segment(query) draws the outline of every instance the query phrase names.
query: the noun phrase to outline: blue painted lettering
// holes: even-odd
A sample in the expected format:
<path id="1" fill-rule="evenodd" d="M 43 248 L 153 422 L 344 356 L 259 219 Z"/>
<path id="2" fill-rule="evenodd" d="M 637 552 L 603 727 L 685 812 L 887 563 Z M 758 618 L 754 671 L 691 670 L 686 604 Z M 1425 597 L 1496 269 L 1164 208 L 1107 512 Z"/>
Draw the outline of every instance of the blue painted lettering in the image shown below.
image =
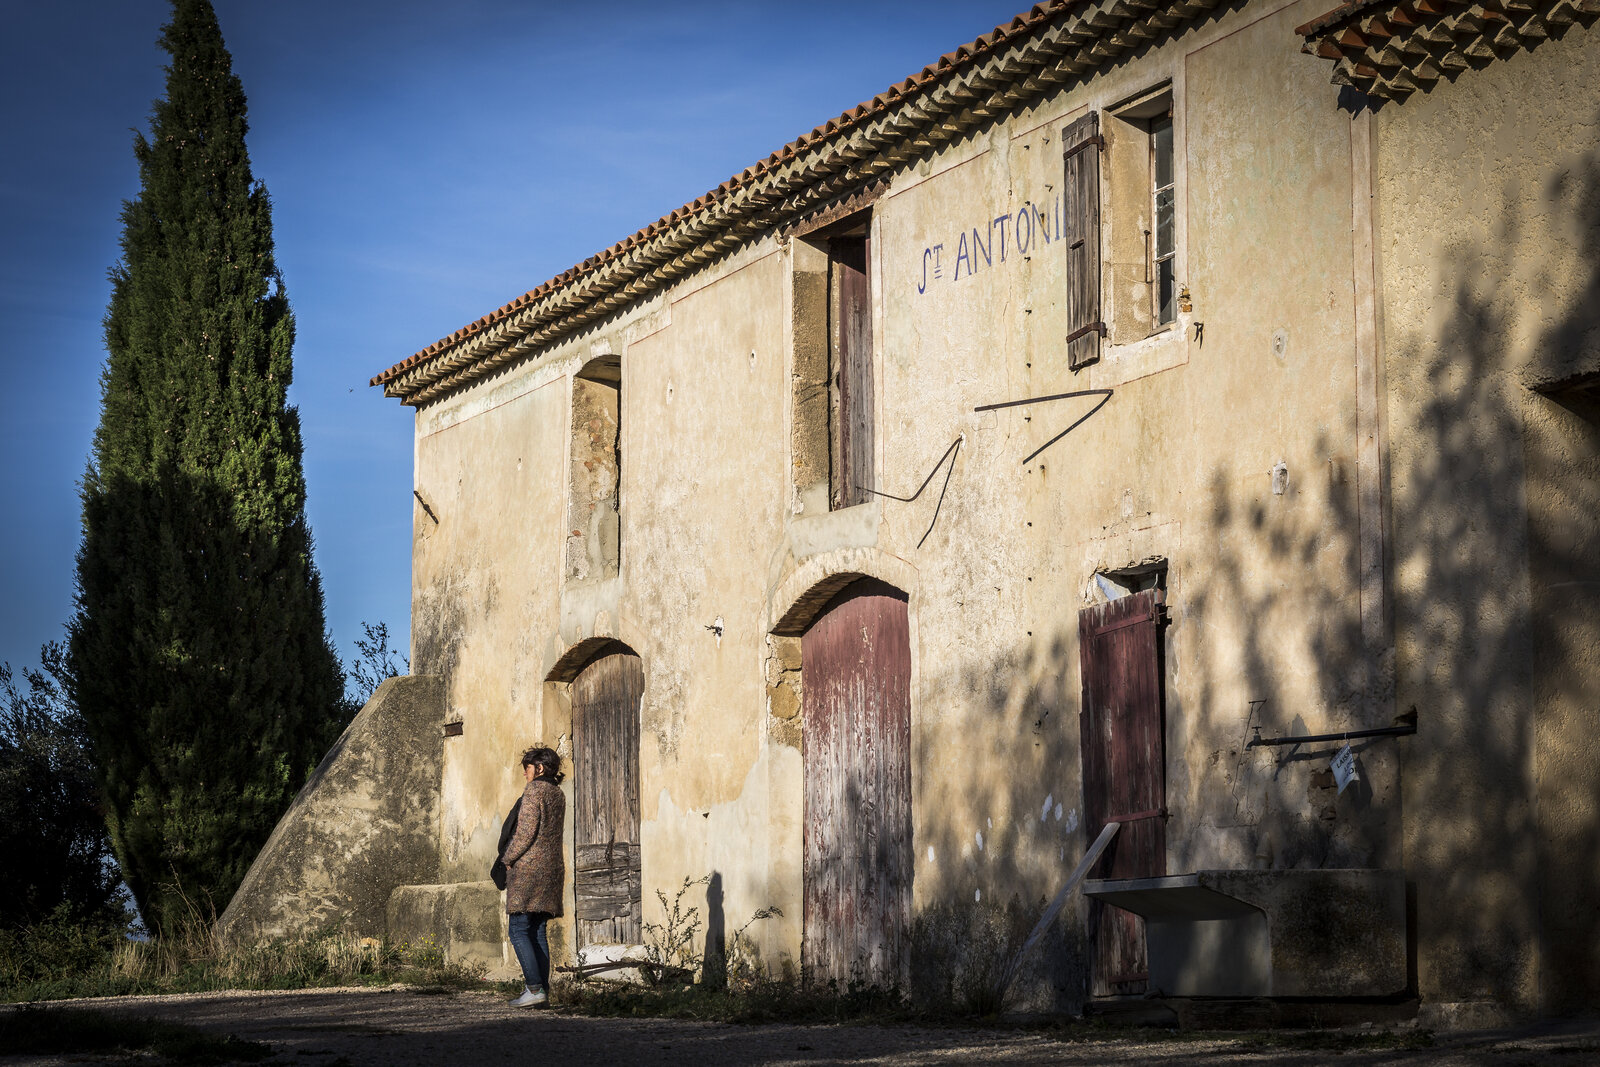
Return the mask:
<path id="1" fill-rule="evenodd" d="M 957 282 L 976 273 L 980 267 L 994 267 L 996 251 L 1000 265 L 1006 264 L 1013 250 L 1024 256 L 1059 239 L 1063 233 L 1061 208 L 1062 194 L 1057 193 L 1051 203 L 1042 207 L 1031 200 L 1024 201 L 1011 210 L 996 215 L 982 227 L 974 225 L 959 231 L 950 281 Z M 916 284 L 917 294 L 925 294 L 939 281 L 944 281 L 943 258 L 944 243 L 923 246 L 920 278 Z M 1051 225 L 1052 209 L 1057 221 Z"/>

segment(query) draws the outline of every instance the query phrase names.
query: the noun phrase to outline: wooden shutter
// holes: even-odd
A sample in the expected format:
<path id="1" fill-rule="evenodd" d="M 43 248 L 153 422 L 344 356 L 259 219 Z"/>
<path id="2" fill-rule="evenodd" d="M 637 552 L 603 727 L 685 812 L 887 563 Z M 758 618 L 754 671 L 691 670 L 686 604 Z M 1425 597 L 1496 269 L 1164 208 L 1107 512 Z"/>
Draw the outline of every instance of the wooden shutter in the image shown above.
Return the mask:
<path id="1" fill-rule="evenodd" d="M 832 410 L 831 505 L 834 510 L 866 502 L 870 495 L 863 490 L 873 488 L 873 345 L 870 284 L 870 238 L 866 236 L 842 236 L 829 239 L 830 279 L 830 324 L 832 355 Z"/>
<path id="2" fill-rule="evenodd" d="M 1065 173 L 1063 222 L 1067 244 L 1067 344 L 1069 368 L 1075 370 L 1099 360 L 1105 329 L 1101 306 L 1100 161 L 1102 146 L 1098 112 L 1091 112 L 1067 126 L 1063 134 Z"/>
<path id="3" fill-rule="evenodd" d="M 1079 633 L 1082 688 L 1080 731 L 1086 841 L 1094 840 L 1109 820 L 1124 824 L 1090 874 L 1097 879 L 1153 877 L 1165 875 L 1165 770 L 1159 610 L 1156 591 L 1145 591 L 1079 612 Z M 1095 996 L 1144 992 L 1148 979 L 1143 921 L 1133 913 L 1094 901 L 1090 908 L 1090 935 L 1094 950 L 1093 989 Z"/>

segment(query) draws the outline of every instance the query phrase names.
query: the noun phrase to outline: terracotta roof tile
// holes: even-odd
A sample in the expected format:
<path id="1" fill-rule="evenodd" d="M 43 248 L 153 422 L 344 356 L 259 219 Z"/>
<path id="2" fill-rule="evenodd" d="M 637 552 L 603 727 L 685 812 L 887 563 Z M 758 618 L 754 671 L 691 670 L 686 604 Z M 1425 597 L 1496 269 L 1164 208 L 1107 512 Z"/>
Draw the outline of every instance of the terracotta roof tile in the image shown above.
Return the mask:
<path id="1" fill-rule="evenodd" d="M 770 179 L 777 183 L 773 191 L 755 198 L 763 210 L 794 195 L 795 182 L 823 182 L 839 169 L 838 151 L 786 178 L 781 170 L 831 139 L 842 139 L 915 96 L 923 99 L 990 58 L 1016 38 L 1046 34 L 1056 23 L 1066 26 L 1084 10 L 1087 25 L 1055 39 L 1055 46 L 1032 60 L 1031 72 L 1055 64 L 1064 50 L 1074 53 L 1060 62 L 1069 74 L 1101 63 L 1101 56 L 1087 54 L 1087 43 L 1127 24 L 1158 16 L 1157 28 L 1173 26 L 1174 17 L 1185 20 L 1216 6 L 1222 0 L 1047 0 L 939 59 L 873 97 L 791 141 L 708 192 L 577 265 L 436 342 L 371 379 L 410 404 L 423 402 L 454 382 L 469 380 L 484 357 L 470 353 L 449 355 L 450 351 L 613 262 L 661 239 L 671 242 L 679 224 L 716 206 L 731 204 L 747 187 Z M 646 250 L 638 276 L 625 284 L 630 298 L 660 269 Z M 738 238 L 728 232 L 708 237 L 679 234 L 700 244 Z M 657 244 L 658 254 L 669 259 L 684 252 Z M 1007 67 L 994 76 L 1009 82 L 1017 79 Z M 547 323 L 534 338 L 555 336 Z M 991 92 L 991 81 L 978 79 L 974 86 Z M 817 195 L 847 191 L 830 185 Z M 437 357 L 446 361 L 439 370 L 430 363 Z M 1559 0 L 1563 2 L 1596 3 L 1600 0 Z M 617 267 L 626 278 L 627 260 Z M 532 311 L 534 324 L 544 312 Z"/>
<path id="2" fill-rule="evenodd" d="M 1349 85 L 1374 97 L 1399 99 L 1516 51 L 1534 48 L 1541 40 L 1564 33 L 1574 22 L 1588 28 L 1600 17 L 1600 0 L 1351 0 L 1296 28 L 1303 41 L 1302 51 L 1333 62 L 1332 82 Z"/>
<path id="3" fill-rule="evenodd" d="M 714 191 L 696 199 L 606 250 L 606 259 L 659 232 L 663 225 L 704 209 L 713 200 L 761 175 L 775 163 L 792 158 L 797 151 L 884 108 L 893 100 L 935 76 L 939 71 L 957 64 L 989 47 L 1004 32 L 998 26 L 995 31 L 940 58 L 936 66 L 924 67 L 921 73 L 904 79 L 902 91 L 880 94 L 803 135 L 721 185 Z M 429 346 L 372 379 L 374 385 L 386 383 L 412 367 L 467 337 L 492 325 L 593 266 L 600 257 L 591 257 L 576 268 L 572 268 Z M 1019 15 L 1008 25 L 1012 32 L 1021 32 L 1035 22 L 1072 6 L 1077 0 L 1055 0 L 1035 5 L 1026 15 Z"/>

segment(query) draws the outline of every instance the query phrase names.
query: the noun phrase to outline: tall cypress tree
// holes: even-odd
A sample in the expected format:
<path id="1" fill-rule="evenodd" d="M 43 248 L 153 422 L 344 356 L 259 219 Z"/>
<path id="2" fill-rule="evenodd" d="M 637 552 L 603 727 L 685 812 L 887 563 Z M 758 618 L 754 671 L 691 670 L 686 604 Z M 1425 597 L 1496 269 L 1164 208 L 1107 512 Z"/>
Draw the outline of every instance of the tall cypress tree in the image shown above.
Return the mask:
<path id="1" fill-rule="evenodd" d="M 167 929 L 192 906 L 224 908 L 272 828 L 343 723 L 342 672 L 325 631 L 322 596 L 306 516 L 298 415 L 286 402 L 292 373 L 293 320 L 274 255 L 268 194 L 252 175 L 246 148 L 246 100 L 209 0 L 173 0 L 173 16 L 159 43 L 170 54 L 165 97 L 154 104 L 149 137 L 135 135 L 142 190 L 122 208 L 121 260 L 111 271 L 101 417 L 82 491 L 84 529 L 77 571 L 77 611 L 69 628 L 72 695 L 91 733 L 115 856 L 147 922 Z"/>

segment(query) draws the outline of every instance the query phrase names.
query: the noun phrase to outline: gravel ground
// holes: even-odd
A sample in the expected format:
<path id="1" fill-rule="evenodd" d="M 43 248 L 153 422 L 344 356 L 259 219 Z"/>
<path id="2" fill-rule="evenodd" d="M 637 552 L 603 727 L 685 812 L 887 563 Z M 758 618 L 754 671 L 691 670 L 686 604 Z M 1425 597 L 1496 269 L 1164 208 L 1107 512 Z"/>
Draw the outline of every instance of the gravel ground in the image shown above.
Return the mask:
<path id="1" fill-rule="evenodd" d="M 534 1059 L 561 1067 L 595 1064 L 794 1065 L 839 1064 L 1165 1064 L 1267 1065 L 1329 1062 L 1354 1065 L 1404 1064 L 1431 1067 L 1490 1064 L 1500 1067 L 1555 1063 L 1561 1067 L 1600 1064 L 1600 1022 L 1540 1026 L 1521 1030 L 1440 1035 L 1429 1049 L 1336 1051 L 1265 1047 L 1238 1036 L 1195 1034 L 1077 1039 L 1039 1029 L 840 1025 L 736 1025 L 660 1020 L 587 1018 L 554 1011 L 509 1010 L 502 995 L 483 993 L 437 994 L 393 989 L 223 993 L 84 1000 L 82 1006 L 183 1023 L 269 1045 L 278 1053 L 271 1062 L 320 1067 L 468 1063 L 475 1067 Z M 77 1064 L 98 1062 L 93 1056 L 47 1057 L 0 1057 L 0 1064 Z"/>

